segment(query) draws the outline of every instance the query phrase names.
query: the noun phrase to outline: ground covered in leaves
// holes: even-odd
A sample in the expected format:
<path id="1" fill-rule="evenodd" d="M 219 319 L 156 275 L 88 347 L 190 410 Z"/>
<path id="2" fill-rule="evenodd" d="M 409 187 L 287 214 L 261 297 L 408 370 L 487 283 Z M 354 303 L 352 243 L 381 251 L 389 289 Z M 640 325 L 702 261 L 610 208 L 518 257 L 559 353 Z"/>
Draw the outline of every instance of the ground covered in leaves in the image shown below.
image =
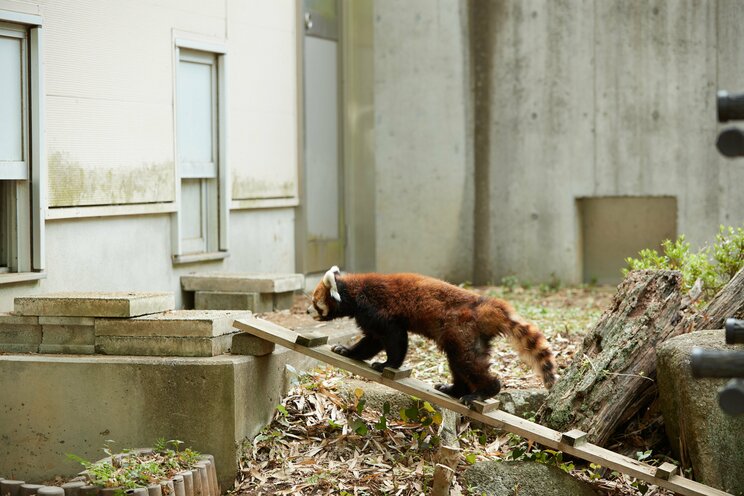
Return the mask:
<path id="1" fill-rule="evenodd" d="M 339 387 L 351 377 L 346 372 L 329 366 L 306 373 L 297 373 L 292 388 L 277 409 L 272 423 L 246 447 L 233 493 L 241 495 L 267 494 L 416 495 L 429 493 L 444 428 L 443 415 L 426 402 L 412 398 L 409 406 L 393 412 L 388 402 L 378 409 L 368 406 L 363 387 L 355 389 L 352 394 L 342 394 Z M 488 287 L 471 289 L 479 293 L 507 299 L 522 317 L 538 325 L 551 343 L 560 367 L 567 365 L 579 348 L 584 336 L 611 300 L 615 288 Z M 542 448 L 511 434 L 471 423 L 465 417 L 452 424 L 461 450 L 451 494 L 471 494 L 462 474 L 471 464 L 485 460 L 528 460 L 555 465 L 577 478 L 589 481 L 602 494 L 670 494 L 655 487 L 649 487 L 626 476 L 564 457 L 562 453 Z M 444 356 L 428 341 L 412 335 L 407 364 L 417 378 L 434 383 L 447 381 L 449 374 Z M 504 389 L 522 389 L 540 387 L 540 383 L 518 359 L 516 354 L 505 341 L 494 340 L 493 370 L 501 377 Z M 290 329 L 314 325 L 304 313 L 308 300 L 299 298 L 293 310 L 263 316 Z M 647 458 L 651 452 L 640 450 L 638 458 Z"/>

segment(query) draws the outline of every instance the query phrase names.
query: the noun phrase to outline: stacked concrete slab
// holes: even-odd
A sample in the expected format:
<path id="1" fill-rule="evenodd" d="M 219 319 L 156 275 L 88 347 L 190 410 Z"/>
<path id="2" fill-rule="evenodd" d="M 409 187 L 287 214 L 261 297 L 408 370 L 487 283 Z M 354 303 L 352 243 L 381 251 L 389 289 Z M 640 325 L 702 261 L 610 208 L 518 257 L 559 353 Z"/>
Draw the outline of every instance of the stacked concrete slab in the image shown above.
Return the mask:
<path id="1" fill-rule="evenodd" d="M 304 278 L 302 274 L 276 274 L 202 273 L 182 276 L 181 281 L 182 286 L 185 291 L 194 292 L 194 308 L 204 310 L 249 310 L 257 313 L 288 309 L 292 306 L 295 291 L 303 289 L 304 285 Z"/>
<path id="2" fill-rule="evenodd" d="M 83 354 L 172 356 L 217 356 L 230 351 L 232 338 L 236 331 L 231 325 L 235 319 L 249 316 L 251 312 L 175 310 L 173 293 L 123 293 L 65 293 L 16 298 L 14 313 L 0 315 L 0 351 L 13 353 L 24 352 Z"/>
<path id="3" fill-rule="evenodd" d="M 14 312 L 0 315 L 0 437 L 3 447 L 0 459 L 0 474 L 13 474 L 31 480 L 48 480 L 57 475 L 72 475 L 79 471 L 79 465 L 67 459 L 66 452 L 94 460 L 109 438 L 119 446 L 148 446 L 157 438 L 179 439 L 198 450 L 214 454 L 222 487 L 229 487 L 238 468 L 237 461 L 241 443 L 256 434 L 270 420 L 275 407 L 288 387 L 288 370 L 301 370 L 314 364 L 313 360 L 238 332 L 232 321 L 252 315 L 249 311 L 175 310 L 172 293 L 66 293 L 16 298 Z M 271 297 L 292 291 L 293 286 L 280 283 L 268 285 Z"/>

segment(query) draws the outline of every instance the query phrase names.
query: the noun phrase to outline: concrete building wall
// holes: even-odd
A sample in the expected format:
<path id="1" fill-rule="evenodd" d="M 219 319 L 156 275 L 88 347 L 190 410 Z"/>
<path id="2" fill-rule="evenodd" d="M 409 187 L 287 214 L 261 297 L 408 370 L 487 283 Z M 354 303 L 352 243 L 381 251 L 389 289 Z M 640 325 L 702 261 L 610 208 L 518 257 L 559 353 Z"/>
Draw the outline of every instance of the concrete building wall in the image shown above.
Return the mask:
<path id="1" fill-rule="evenodd" d="M 447 2 L 378 0 L 374 2 L 374 132 L 375 156 L 376 268 L 381 272 L 408 271 L 432 274 L 454 280 L 470 279 L 472 260 L 473 218 L 473 176 L 468 144 L 468 75 L 464 57 L 468 43 L 463 28 L 464 1 Z"/>
<path id="2" fill-rule="evenodd" d="M 77 291 L 175 291 L 176 308 L 183 308 L 185 302 L 181 291 L 180 276 L 190 273 L 208 271 L 281 273 L 291 271 L 294 265 L 294 209 L 260 209 L 235 211 L 231 215 L 230 257 L 223 260 L 173 266 L 170 255 L 170 215 L 157 215 L 92 218 L 47 222 L 47 235 L 51 241 L 47 253 L 49 270 L 44 280 L 0 286 L 0 311 L 12 311 L 14 297 L 43 293 Z"/>
<path id="3" fill-rule="evenodd" d="M 490 272 L 496 280 L 511 273 L 525 280 L 545 280 L 553 275 L 568 282 L 582 282 L 579 226 L 575 201 L 580 198 L 623 196 L 674 196 L 677 200 L 677 231 L 697 245 L 713 238 L 719 219 L 719 175 L 726 165 L 714 148 L 716 133 L 715 101 L 718 50 L 716 32 L 717 2 L 640 2 L 608 1 L 560 2 L 536 0 L 527 2 L 505 2 L 503 11 L 491 13 L 491 28 L 497 33 L 494 41 L 491 113 L 491 206 Z"/>
<path id="4" fill-rule="evenodd" d="M 532 282 L 553 279 L 574 283 L 592 279 L 584 270 L 583 238 L 599 234 L 582 232 L 581 199 L 636 197 L 641 204 L 649 199 L 672 197 L 676 210 L 672 232 L 685 235 L 696 246 L 712 240 L 719 223 L 740 224 L 744 214 L 744 201 L 734 185 L 741 184 L 744 165 L 721 158 L 714 147 L 717 133 L 715 99 L 716 89 L 744 90 L 741 1 L 522 0 L 455 2 L 406 2 L 392 0 L 375 2 L 374 69 L 377 258 L 379 270 L 416 270 L 458 280 L 498 283 L 505 275 Z M 670 232 L 667 224 L 658 228 L 658 237 Z M 643 224 L 642 229 L 653 232 L 655 226 Z M 650 223 L 643 217 L 632 222 Z"/>
<path id="5" fill-rule="evenodd" d="M 44 280 L 6 284 L 0 274 L 0 311 L 12 310 L 14 296 L 57 291 L 129 290 L 174 290 L 178 306 L 182 306 L 179 276 L 196 271 L 295 272 L 294 208 L 298 202 L 296 2 L 292 0 L 266 2 L 259 0 L 160 1 L 29 1 L 0 0 L 0 9 L 41 16 L 44 35 L 45 90 L 49 204 L 45 234 L 47 266 Z M 230 180 L 229 256 L 223 260 L 184 264 L 173 264 L 172 230 L 177 207 L 174 109 L 175 43 L 177 37 L 227 46 L 227 126 L 219 131 L 227 135 L 227 161 Z"/>

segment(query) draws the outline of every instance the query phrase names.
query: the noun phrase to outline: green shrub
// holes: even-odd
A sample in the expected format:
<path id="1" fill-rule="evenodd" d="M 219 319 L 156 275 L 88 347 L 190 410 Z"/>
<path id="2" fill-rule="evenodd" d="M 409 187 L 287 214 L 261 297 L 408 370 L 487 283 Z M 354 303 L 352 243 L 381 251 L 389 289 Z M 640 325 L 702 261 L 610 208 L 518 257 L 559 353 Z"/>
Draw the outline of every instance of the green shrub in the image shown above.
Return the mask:
<path id="1" fill-rule="evenodd" d="M 700 302 L 709 301 L 744 265 L 744 227 L 737 228 L 720 226 L 715 242 L 712 247 L 706 246 L 695 252 L 691 252 L 689 242 L 685 241 L 685 235 L 680 235 L 676 241 L 666 240 L 662 243 L 662 254 L 653 249 L 644 249 L 639 252 L 639 258 L 626 258 L 627 268 L 623 269 L 623 274 L 627 275 L 628 271 L 649 269 L 656 270 L 677 270 L 681 272 L 683 281 L 682 291 L 688 292 L 699 279 L 702 291 Z"/>

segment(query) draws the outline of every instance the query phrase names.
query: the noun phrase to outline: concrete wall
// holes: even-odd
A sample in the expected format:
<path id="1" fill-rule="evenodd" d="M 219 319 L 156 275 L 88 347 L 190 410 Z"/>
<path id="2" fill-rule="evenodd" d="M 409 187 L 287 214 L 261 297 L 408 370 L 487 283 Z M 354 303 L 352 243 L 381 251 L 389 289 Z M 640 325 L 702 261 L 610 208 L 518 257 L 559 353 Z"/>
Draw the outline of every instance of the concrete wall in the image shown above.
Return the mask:
<path id="1" fill-rule="evenodd" d="M 300 369 L 315 362 L 279 347 L 273 354 L 262 357 L 224 356 L 210 358 L 11 355 L 0 356 L 0 424 L 2 428 L 0 448 L 0 474 L 36 483 L 53 479 L 57 475 L 73 475 L 82 470 L 81 466 L 67 458 L 68 452 L 93 461 L 106 457 L 101 448 L 112 439 L 114 450 L 152 446 L 158 438 L 178 439 L 197 451 L 214 455 L 223 492 L 231 487 L 237 472 L 237 456 L 244 438 L 254 436 L 270 419 L 290 383 L 285 367 L 288 363 Z"/>
<path id="2" fill-rule="evenodd" d="M 296 1 L 226 0 L 191 1 L 167 0 L 162 2 L 98 0 L 26 1 L 0 0 L 0 10 L 41 15 L 45 37 L 44 60 L 49 203 L 46 232 L 47 277 L 40 281 L 6 284 L 0 274 L 0 311 L 11 311 L 14 296 L 56 291 L 121 290 L 173 290 L 181 307 L 179 275 L 196 271 L 244 271 L 295 272 L 294 207 L 298 201 Z M 229 257 L 224 260 L 178 265 L 172 263 L 171 229 L 175 210 L 174 72 L 175 36 L 227 45 L 227 129 L 227 160 L 231 184 Z"/>
<path id="3" fill-rule="evenodd" d="M 575 202 L 577 198 L 615 196 L 676 196 L 678 209 L 677 229 L 696 245 L 712 239 L 724 210 L 734 224 L 744 216 L 744 209 L 722 198 L 735 193 L 731 183 L 722 186 L 718 177 L 733 173 L 714 148 L 716 134 L 715 99 L 719 50 L 716 28 L 720 14 L 733 23 L 743 20 L 738 8 L 712 1 L 649 2 L 605 1 L 532 1 L 507 1 L 490 10 L 487 24 L 471 26 L 477 37 L 483 28 L 495 33 L 490 58 L 491 101 L 477 103 L 490 106 L 490 218 L 476 227 L 490 229 L 485 272 L 493 281 L 511 273 L 525 280 L 545 280 L 553 274 L 564 281 L 582 282 L 579 224 Z"/>
<path id="4" fill-rule="evenodd" d="M 572 283 L 583 282 L 582 221 L 576 201 L 584 198 L 672 196 L 677 200 L 676 230 L 697 246 L 712 239 L 719 223 L 739 224 L 744 216 L 744 201 L 733 185 L 742 184 L 744 166 L 721 159 L 714 146 L 717 130 L 714 96 L 718 87 L 744 91 L 744 54 L 738 28 L 743 20 L 742 1 L 515 0 L 511 1 L 432 2 L 375 1 L 374 61 L 376 122 L 377 256 L 379 270 L 417 270 L 455 279 L 498 283 L 504 276 L 513 275 L 524 281 L 543 281 L 553 278 Z"/>
<path id="5" fill-rule="evenodd" d="M 374 2 L 374 130 L 375 156 L 376 268 L 381 272 L 408 271 L 438 275 L 453 280 L 469 280 L 471 272 L 473 228 L 473 173 L 468 144 L 468 82 L 467 67 L 463 58 L 467 45 L 463 24 L 464 1 L 449 2 L 378 0 Z"/>

